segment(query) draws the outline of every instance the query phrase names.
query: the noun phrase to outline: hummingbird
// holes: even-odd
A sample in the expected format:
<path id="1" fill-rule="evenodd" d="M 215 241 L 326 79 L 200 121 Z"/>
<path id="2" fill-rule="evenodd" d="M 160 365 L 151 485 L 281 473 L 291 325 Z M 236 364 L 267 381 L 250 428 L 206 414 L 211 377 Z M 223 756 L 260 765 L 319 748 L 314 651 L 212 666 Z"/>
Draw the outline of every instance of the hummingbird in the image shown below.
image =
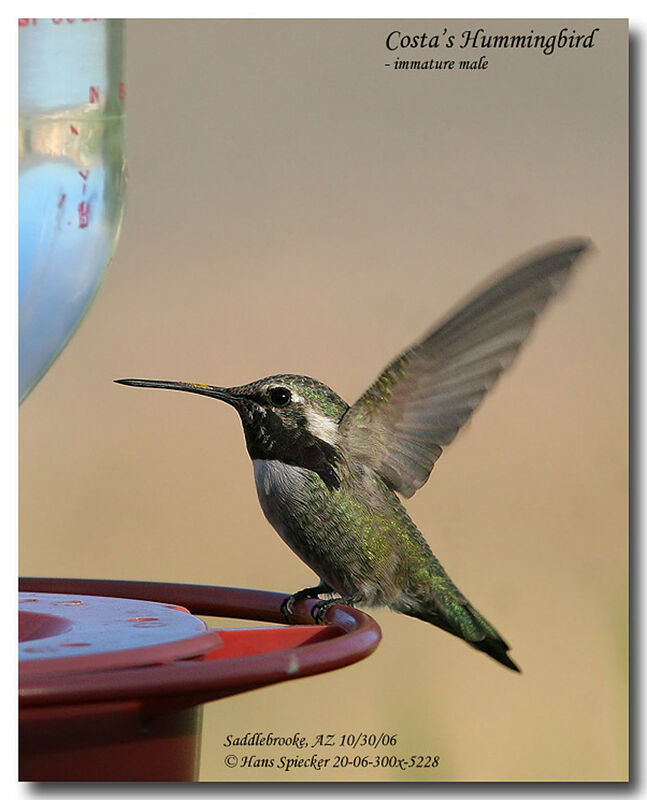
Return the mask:
<path id="1" fill-rule="evenodd" d="M 240 416 L 262 511 L 284 542 L 313 570 L 321 582 L 288 596 L 281 607 L 289 623 L 296 602 L 304 598 L 318 599 L 311 612 L 315 621 L 322 622 L 328 609 L 336 603 L 369 607 L 382 606 L 425 621 L 461 639 L 512 670 L 521 671 L 508 655 L 509 645 L 453 583 L 402 504 L 426 483 L 435 463 L 516 356 L 543 309 L 561 291 L 581 255 L 589 248 L 589 241 L 581 238 L 551 244 L 522 258 L 490 280 L 431 329 L 424 337 L 393 360 L 352 406 L 325 384 L 311 377 L 294 374 L 278 374 L 229 388 L 199 383 L 125 378 L 115 382 L 131 386 L 178 390 L 217 399 L 233 407 Z"/>

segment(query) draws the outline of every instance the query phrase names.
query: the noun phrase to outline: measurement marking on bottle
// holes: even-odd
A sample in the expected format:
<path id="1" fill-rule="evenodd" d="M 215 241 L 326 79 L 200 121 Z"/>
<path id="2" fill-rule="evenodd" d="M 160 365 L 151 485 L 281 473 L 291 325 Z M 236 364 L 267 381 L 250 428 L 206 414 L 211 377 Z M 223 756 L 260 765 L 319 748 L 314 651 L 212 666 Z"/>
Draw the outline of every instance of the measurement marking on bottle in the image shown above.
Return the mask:
<path id="1" fill-rule="evenodd" d="M 57 25 L 58 25 L 64 22 L 70 24 L 71 24 L 77 21 L 86 22 L 98 21 L 99 18 L 64 18 L 66 19 L 58 18 L 52 18 L 52 22 Z"/>
<path id="2" fill-rule="evenodd" d="M 100 21 L 101 18 L 67 18 L 63 19 L 59 18 L 50 18 L 49 21 L 56 25 L 59 25 L 65 22 L 66 23 L 71 24 L 77 21 L 85 23 L 90 22 Z M 19 27 L 31 26 L 35 26 L 39 23 L 39 18 L 19 18 L 18 23 Z M 42 22 L 47 22 L 48 20 L 43 19 Z"/>
<path id="3" fill-rule="evenodd" d="M 79 228 L 86 228 L 89 223 L 89 214 L 90 206 L 87 201 L 81 201 L 78 206 Z"/>
<path id="4" fill-rule="evenodd" d="M 78 204 L 79 228 L 87 228 L 89 222 L 90 203 L 84 200 Z M 87 180 L 91 170 L 87 168 L 82 170 L 78 170 L 78 175 L 83 179 L 82 191 L 82 195 L 85 195 L 87 190 Z"/>

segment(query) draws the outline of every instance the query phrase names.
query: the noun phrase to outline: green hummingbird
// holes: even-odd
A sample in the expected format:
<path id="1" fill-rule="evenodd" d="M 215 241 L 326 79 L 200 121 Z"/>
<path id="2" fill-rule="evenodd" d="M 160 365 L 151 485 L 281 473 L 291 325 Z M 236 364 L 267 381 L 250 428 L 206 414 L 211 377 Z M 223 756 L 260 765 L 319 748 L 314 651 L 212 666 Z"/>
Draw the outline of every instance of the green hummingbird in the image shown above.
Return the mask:
<path id="1" fill-rule="evenodd" d="M 460 638 L 513 670 L 520 670 L 507 654 L 510 646 L 454 585 L 397 496 L 410 497 L 426 482 L 436 461 L 515 357 L 542 310 L 563 287 L 576 261 L 590 246 L 583 238 L 552 244 L 520 260 L 484 286 L 390 364 L 352 407 L 324 383 L 303 375 L 279 374 L 230 388 L 188 382 L 124 379 L 115 382 L 132 386 L 179 390 L 216 398 L 234 407 L 241 418 L 262 511 L 282 539 L 319 576 L 320 584 L 299 591 L 286 598 L 281 609 L 289 622 L 295 602 L 303 598 L 318 598 L 311 614 L 320 623 L 331 605 L 340 602 L 350 605 L 381 606 L 424 620 Z"/>

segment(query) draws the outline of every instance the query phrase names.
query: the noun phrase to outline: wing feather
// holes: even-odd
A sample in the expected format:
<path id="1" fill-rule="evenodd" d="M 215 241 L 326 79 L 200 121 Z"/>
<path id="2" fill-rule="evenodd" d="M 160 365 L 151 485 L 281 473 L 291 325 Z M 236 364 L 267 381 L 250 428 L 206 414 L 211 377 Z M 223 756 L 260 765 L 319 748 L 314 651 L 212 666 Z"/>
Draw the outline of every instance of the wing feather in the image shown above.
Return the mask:
<path id="1" fill-rule="evenodd" d="M 444 319 L 421 340 L 394 360 L 343 417 L 339 427 L 350 453 L 370 464 L 393 489 L 408 498 L 425 483 L 444 447 L 451 442 L 504 371 L 512 363 L 543 309 L 564 286 L 576 261 L 589 247 L 588 240 L 577 239 L 550 245 L 518 262 L 484 287 Z"/>

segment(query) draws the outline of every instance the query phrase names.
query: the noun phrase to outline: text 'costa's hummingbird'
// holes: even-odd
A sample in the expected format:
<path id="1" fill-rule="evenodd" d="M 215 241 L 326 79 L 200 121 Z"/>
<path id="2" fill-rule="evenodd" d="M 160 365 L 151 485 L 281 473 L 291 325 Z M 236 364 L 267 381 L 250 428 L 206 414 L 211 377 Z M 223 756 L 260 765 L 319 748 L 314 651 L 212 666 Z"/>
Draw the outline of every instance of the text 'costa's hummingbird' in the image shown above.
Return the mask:
<path id="1" fill-rule="evenodd" d="M 454 585 L 397 497 L 410 498 L 427 480 L 444 447 L 450 443 L 516 355 L 542 310 L 563 287 L 577 261 L 590 245 L 584 238 L 552 245 L 514 264 L 445 318 L 420 341 L 393 361 L 352 407 L 326 385 L 310 377 L 291 374 L 276 375 L 231 388 L 184 382 L 124 379 L 116 383 L 191 392 L 222 400 L 236 409 L 242 421 L 248 451 L 252 460 L 257 492 L 265 516 L 288 546 L 319 576 L 320 584 L 292 594 L 282 606 L 287 619 L 297 599 L 336 595 L 341 599 L 322 599 L 312 611 L 318 621 L 333 603 L 386 607 L 425 620 L 462 639 L 515 671 L 519 669 L 507 654 L 510 646 Z"/>

